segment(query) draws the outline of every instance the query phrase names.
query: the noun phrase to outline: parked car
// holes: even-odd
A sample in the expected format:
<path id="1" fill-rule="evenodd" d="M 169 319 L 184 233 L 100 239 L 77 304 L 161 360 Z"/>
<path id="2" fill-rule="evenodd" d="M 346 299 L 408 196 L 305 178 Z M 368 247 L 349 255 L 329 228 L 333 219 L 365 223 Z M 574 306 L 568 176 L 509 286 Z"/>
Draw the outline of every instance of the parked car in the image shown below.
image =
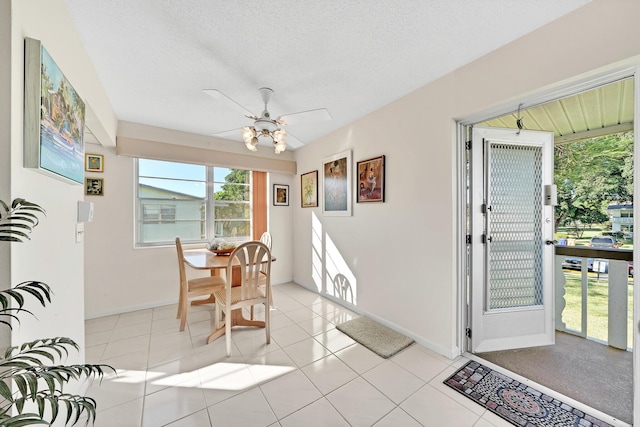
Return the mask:
<path id="1" fill-rule="evenodd" d="M 617 243 L 616 239 L 612 236 L 593 236 L 590 241 L 589 246 L 593 248 L 617 248 Z"/>
<path id="2" fill-rule="evenodd" d="M 562 264 L 562 268 L 565 269 L 577 270 L 581 270 L 581 266 L 582 258 L 578 257 L 566 257 Z M 593 271 L 593 258 L 588 258 L 587 263 L 588 271 Z"/>
<path id="3" fill-rule="evenodd" d="M 562 264 L 562 269 L 577 270 L 581 270 L 581 258 L 577 257 L 566 257 Z M 600 269 L 604 263 L 604 271 L 599 271 L 602 273 L 608 273 L 608 260 L 602 260 L 598 259 L 599 265 Z M 633 278 L 634 274 L 634 269 L 633 262 L 628 262 L 628 276 Z M 593 272 L 594 259 L 588 257 L 587 262 L 587 267 L 589 272 Z"/>

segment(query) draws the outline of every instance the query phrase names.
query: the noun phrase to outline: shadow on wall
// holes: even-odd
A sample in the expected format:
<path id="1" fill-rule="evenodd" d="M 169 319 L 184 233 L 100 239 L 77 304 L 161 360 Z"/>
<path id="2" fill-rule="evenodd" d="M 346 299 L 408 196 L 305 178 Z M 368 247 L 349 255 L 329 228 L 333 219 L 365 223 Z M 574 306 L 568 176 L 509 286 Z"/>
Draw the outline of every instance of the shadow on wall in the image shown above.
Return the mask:
<path id="1" fill-rule="evenodd" d="M 311 229 L 312 237 L 312 252 L 311 256 L 312 264 L 312 278 L 317 290 L 322 294 L 334 297 L 348 304 L 357 305 L 357 282 L 352 272 L 336 246 L 330 236 L 324 233 L 322 224 L 316 214 L 312 213 L 312 225 Z"/>

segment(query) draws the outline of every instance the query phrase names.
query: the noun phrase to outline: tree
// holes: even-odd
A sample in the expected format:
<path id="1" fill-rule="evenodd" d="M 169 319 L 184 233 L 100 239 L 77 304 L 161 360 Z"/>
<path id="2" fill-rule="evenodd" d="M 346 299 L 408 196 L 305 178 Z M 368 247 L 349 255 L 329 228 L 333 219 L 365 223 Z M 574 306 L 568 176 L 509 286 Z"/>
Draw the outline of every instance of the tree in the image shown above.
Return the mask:
<path id="1" fill-rule="evenodd" d="M 216 200 L 215 215 L 215 222 L 223 224 L 222 236 L 226 237 L 235 235 L 240 236 L 248 236 L 250 232 L 250 225 L 249 221 L 250 215 L 250 198 L 248 182 L 249 182 L 249 170 L 230 169 L 230 173 L 225 178 L 226 183 L 222 185 L 220 190 L 214 193 L 214 199 Z"/>
<path id="2" fill-rule="evenodd" d="M 627 202 L 633 199 L 633 133 L 626 132 L 559 145 L 555 147 L 555 181 L 558 191 L 558 205 L 556 209 L 556 227 L 563 226 L 573 227 L 578 233 L 581 227 L 606 221 L 608 217 L 606 210 L 608 205 L 613 202 Z"/>

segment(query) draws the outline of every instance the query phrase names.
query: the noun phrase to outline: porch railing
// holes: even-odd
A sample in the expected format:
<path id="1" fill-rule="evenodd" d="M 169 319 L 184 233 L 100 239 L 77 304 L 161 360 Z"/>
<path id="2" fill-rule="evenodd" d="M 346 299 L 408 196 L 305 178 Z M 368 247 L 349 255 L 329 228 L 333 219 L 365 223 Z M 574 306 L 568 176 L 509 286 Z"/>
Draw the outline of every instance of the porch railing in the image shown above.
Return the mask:
<path id="1" fill-rule="evenodd" d="M 576 246 L 556 246 L 555 269 L 555 308 L 556 330 L 572 333 L 586 338 L 588 334 L 587 328 L 588 314 L 588 260 L 593 259 L 593 271 L 604 273 L 603 264 L 598 260 L 608 260 L 608 266 L 606 274 L 608 281 L 608 329 L 607 344 L 612 347 L 627 350 L 628 346 L 628 286 L 629 266 L 628 262 L 633 260 L 633 251 L 621 249 L 598 249 Z M 562 316 L 566 306 L 565 295 L 565 289 L 566 279 L 562 265 L 567 257 L 581 258 L 581 296 L 581 322 L 580 329 L 567 328 Z"/>

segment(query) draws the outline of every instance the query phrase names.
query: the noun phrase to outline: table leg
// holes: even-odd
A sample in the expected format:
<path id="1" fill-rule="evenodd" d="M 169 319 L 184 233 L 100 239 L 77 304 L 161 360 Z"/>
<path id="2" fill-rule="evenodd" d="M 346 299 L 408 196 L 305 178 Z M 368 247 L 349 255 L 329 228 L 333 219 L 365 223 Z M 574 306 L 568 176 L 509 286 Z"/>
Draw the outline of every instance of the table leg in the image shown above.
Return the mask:
<path id="1" fill-rule="evenodd" d="M 231 321 L 231 326 L 247 326 L 264 327 L 266 326 L 264 321 L 252 320 L 244 318 L 242 314 L 242 309 L 237 309 L 232 311 L 230 318 L 224 321 Z M 211 342 L 225 334 L 225 328 L 223 325 L 222 327 L 212 332 L 207 338 L 207 345 Z"/>

